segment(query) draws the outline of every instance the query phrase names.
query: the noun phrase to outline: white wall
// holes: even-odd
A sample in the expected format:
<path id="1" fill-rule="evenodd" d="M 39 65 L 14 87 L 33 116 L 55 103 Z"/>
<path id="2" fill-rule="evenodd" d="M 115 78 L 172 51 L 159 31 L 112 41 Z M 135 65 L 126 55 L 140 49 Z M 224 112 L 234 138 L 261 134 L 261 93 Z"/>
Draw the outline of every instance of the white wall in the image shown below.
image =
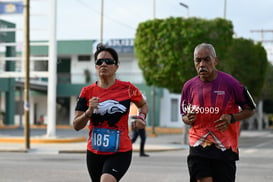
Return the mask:
<path id="1" fill-rule="evenodd" d="M 40 96 L 31 97 L 31 101 L 32 107 L 31 109 L 32 113 L 31 111 L 32 115 L 31 113 L 32 117 L 31 115 L 32 119 L 31 121 L 32 125 L 36 119 L 37 118 L 33 118 L 34 116 L 34 103 L 38 104 L 37 105 L 37 109 L 36 113 L 38 118 L 42 115 L 43 115 L 45 120 L 44 123 L 45 123 L 49 122 L 47 120 L 47 98 L 46 94 L 45 96 L 41 95 L 43 96 L 40 95 Z"/>
<path id="2" fill-rule="evenodd" d="M 161 98 L 160 109 L 160 126 L 163 127 L 175 127 L 179 128 L 184 126 L 184 124 L 182 122 L 179 106 L 180 102 L 180 94 L 172 94 L 166 89 L 164 89 L 163 93 L 163 97 Z M 178 103 L 178 106 L 174 108 L 172 108 L 176 110 L 172 110 L 176 113 L 177 120 L 173 121 L 171 121 L 172 116 L 171 115 L 171 101 L 172 99 L 176 99 Z"/>
<path id="3" fill-rule="evenodd" d="M 35 120 L 41 116 L 42 115 L 43 115 L 45 120 L 44 123 L 47 123 L 46 117 L 47 115 L 47 98 L 46 94 L 44 97 L 43 95 L 35 96 L 30 95 L 29 101 L 30 103 L 29 120 L 30 124 L 34 124 Z M 15 125 L 19 125 L 20 123 L 20 119 L 23 123 L 24 119 L 24 114 L 23 112 L 22 116 L 18 115 L 20 114 L 15 115 L 14 121 Z M 36 113 L 37 118 L 34 118 L 34 106 L 35 102 L 37 104 L 37 108 Z M 16 99 L 18 101 L 20 100 L 19 96 L 17 96 Z M 16 104 L 15 107 L 17 107 Z M 19 117 L 23 117 L 21 118 Z"/>
<path id="4" fill-rule="evenodd" d="M 69 121 L 70 125 L 73 125 L 74 114 L 77 101 L 77 97 L 73 96 L 75 97 L 71 97 L 70 100 L 70 114 Z"/>
<path id="5" fill-rule="evenodd" d="M 139 83 L 143 83 L 145 82 L 143 76 L 142 77 L 142 72 L 139 67 L 138 64 L 137 60 L 133 58 L 128 57 L 127 60 L 124 59 L 120 61 L 119 69 L 117 73 L 117 78 L 124 81 L 128 81 L 134 83 L 134 84 Z"/>
<path id="6" fill-rule="evenodd" d="M 92 73 L 91 71 L 94 66 L 95 66 L 93 61 L 78 61 L 78 55 L 72 55 L 71 58 L 71 83 L 74 84 L 80 83 L 84 83 L 86 82 L 85 77 L 84 71 L 87 69 Z"/>

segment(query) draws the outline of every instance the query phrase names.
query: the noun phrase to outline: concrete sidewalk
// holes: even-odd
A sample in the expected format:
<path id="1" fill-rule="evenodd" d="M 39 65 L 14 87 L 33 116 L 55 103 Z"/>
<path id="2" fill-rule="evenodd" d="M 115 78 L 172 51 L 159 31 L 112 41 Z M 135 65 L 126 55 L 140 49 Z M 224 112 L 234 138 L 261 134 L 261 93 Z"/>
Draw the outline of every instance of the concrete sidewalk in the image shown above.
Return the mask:
<path id="1" fill-rule="evenodd" d="M 17 127 L 13 128 L 0 128 L 0 152 L 17 152 L 40 153 L 85 153 L 88 133 L 87 129 L 77 132 L 70 128 L 56 128 L 56 137 L 52 137 L 50 138 L 46 136 L 46 128 L 30 128 L 30 149 L 26 150 L 25 144 L 24 129 Z M 181 143 L 183 140 L 182 129 L 157 128 L 153 134 L 151 128 L 147 128 L 147 137 L 146 141 L 145 150 L 147 153 L 151 152 L 171 150 L 179 150 L 186 149 L 188 145 L 184 145 Z M 139 137 L 133 145 L 133 151 L 138 153 L 140 144 L 139 145 L 140 139 Z"/>
<path id="2" fill-rule="evenodd" d="M 86 129 L 77 132 L 70 127 L 64 128 L 57 127 L 56 131 L 56 137 L 52 137 L 50 138 L 46 136 L 46 128 L 31 128 L 30 135 L 31 135 L 30 142 L 30 149 L 26 150 L 25 143 L 24 133 L 24 129 L 16 127 L 17 128 L 0 128 L 0 152 L 17 152 L 40 153 L 85 153 L 86 149 L 87 140 L 88 134 L 88 130 Z M 151 128 L 147 128 L 147 137 L 146 141 L 145 150 L 147 153 L 152 152 L 166 151 L 173 150 L 182 150 L 188 149 L 188 146 L 183 143 L 184 140 L 181 128 L 156 128 L 155 133 L 152 132 Z M 250 131 L 242 130 L 240 140 L 241 146 L 244 146 L 251 137 L 273 137 L 272 130 L 254 131 Z M 133 151 L 138 153 L 140 144 L 139 145 L 140 139 L 139 137 L 133 145 Z"/>

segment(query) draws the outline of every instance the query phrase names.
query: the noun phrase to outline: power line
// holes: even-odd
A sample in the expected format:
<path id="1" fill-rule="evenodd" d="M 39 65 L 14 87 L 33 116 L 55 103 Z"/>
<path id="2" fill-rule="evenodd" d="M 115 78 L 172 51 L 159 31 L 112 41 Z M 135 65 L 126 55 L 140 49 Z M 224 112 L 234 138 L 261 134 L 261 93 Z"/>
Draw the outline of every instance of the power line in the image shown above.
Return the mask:
<path id="1" fill-rule="evenodd" d="M 273 30 L 267 30 L 262 29 L 258 30 L 251 30 L 251 32 L 263 32 L 261 33 L 273 32 Z"/>
<path id="2" fill-rule="evenodd" d="M 273 29 L 266 29 L 268 30 L 261 29 L 258 29 L 254 30 L 250 30 L 251 33 L 260 33 L 261 35 L 261 42 L 266 43 L 273 43 L 273 39 L 269 40 L 264 40 L 264 34 L 267 33 L 273 33 Z"/>
<path id="3" fill-rule="evenodd" d="M 130 29 L 134 30 L 137 29 L 127 24 L 113 18 L 111 18 L 111 17 L 104 14 L 104 17 L 122 26 Z M 78 3 L 84 7 L 88 9 L 93 11 L 94 12 L 99 15 L 101 14 L 101 12 L 97 10 L 90 6 L 91 5 L 81 0 L 75 0 L 76 3 Z"/>

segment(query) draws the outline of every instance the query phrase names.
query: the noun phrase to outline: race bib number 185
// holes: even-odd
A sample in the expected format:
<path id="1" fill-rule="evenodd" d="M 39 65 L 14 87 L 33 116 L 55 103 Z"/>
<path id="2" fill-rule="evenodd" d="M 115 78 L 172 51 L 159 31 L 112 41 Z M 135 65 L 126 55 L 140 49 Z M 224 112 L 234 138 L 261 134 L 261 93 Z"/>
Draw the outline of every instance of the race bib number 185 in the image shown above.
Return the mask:
<path id="1" fill-rule="evenodd" d="M 119 130 L 100 128 L 94 128 L 92 132 L 92 138 L 91 136 L 92 144 L 92 148 L 101 152 L 117 152 L 119 148 L 120 138 L 120 132 Z"/>

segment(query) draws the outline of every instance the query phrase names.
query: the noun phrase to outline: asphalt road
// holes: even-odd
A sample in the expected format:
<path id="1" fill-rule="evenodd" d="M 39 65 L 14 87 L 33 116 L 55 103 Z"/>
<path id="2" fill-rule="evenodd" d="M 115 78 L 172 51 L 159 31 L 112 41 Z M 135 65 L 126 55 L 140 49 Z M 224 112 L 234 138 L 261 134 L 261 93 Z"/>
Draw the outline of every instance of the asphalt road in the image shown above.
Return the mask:
<path id="1" fill-rule="evenodd" d="M 85 164 L 85 153 L 72 154 L 60 153 L 46 153 L 0 152 L 0 182 L 16 182 L 18 181 L 27 182 L 83 182 L 90 181 Z M 147 158 L 139 157 L 137 152 L 134 152 L 131 166 L 126 174 L 121 181 L 136 182 L 149 182 L 153 181 L 160 182 L 174 182 L 189 181 L 186 161 L 187 150 L 156 152 L 150 153 L 151 156 Z M 236 182 L 264 182 L 273 181 L 273 133 L 261 133 L 257 132 L 243 137 L 240 140 L 240 159 L 237 163 L 237 173 Z"/>

